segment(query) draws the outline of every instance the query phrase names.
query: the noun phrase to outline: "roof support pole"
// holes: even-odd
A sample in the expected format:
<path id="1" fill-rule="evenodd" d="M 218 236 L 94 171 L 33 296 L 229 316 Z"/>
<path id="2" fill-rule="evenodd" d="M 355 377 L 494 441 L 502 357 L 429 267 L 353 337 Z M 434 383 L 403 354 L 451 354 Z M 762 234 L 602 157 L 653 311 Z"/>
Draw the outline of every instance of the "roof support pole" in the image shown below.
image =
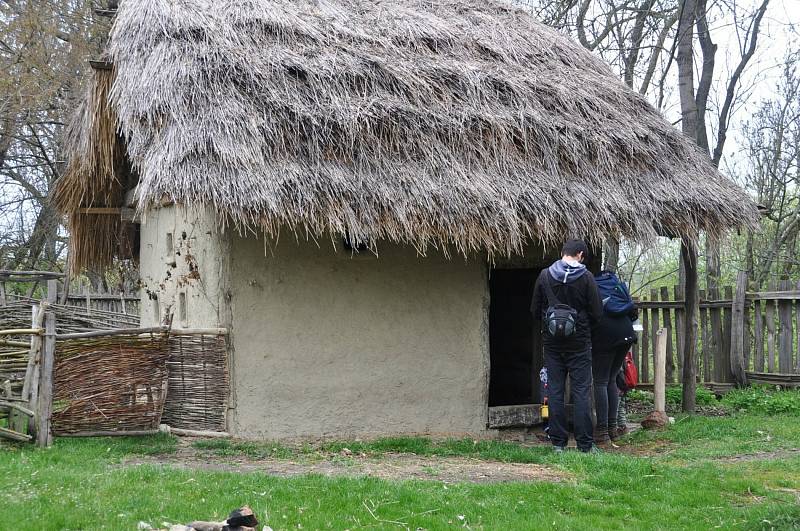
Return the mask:
<path id="1" fill-rule="evenodd" d="M 681 240 L 681 260 L 684 273 L 684 330 L 683 345 L 684 343 L 682 382 L 682 411 L 692 413 L 696 410 L 696 381 L 697 359 L 696 346 L 698 306 L 699 297 L 698 288 L 698 267 L 697 244 L 696 239 L 684 236 Z"/>

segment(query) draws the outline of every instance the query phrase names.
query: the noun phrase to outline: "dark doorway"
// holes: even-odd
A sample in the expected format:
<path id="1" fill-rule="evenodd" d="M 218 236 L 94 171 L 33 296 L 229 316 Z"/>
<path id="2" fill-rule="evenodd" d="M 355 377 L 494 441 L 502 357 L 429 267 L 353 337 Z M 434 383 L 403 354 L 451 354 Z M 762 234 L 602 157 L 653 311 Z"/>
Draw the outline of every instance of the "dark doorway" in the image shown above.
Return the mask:
<path id="1" fill-rule="evenodd" d="M 538 373 L 541 367 L 540 337 L 530 312 L 530 306 L 533 288 L 539 269 L 527 268 L 521 269 L 491 269 L 490 286 L 490 372 L 489 407 L 509 405 L 532 404 L 537 403 L 539 398 Z"/>

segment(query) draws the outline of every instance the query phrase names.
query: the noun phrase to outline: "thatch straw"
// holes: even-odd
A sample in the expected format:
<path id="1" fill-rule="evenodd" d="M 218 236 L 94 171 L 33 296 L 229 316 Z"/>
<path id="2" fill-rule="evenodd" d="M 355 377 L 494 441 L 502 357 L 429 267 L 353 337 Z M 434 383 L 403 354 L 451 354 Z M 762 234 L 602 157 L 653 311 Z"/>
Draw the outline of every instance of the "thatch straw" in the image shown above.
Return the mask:
<path id="1" fill-rule="evenodd" d="M 275 234 L 282 227 L 349 234 L 354 241 L 383 238 L 417 245 L 454 245 L 460 250 L 510 253 L 530 239 L 551 243 L 573 233 L 596 239 L 612 234 L 650 241 L 658 233 L 695 235 L 700 229 L 716 235 L 732 226 L 753 224 L 758 213 L 745 194 L 714 169 L 708 158 L 633 91 L 625 87 L 602 61 L 560 34 L 534 21 L 527 13 L 491 0 L 338 0 L 241 0 L 233 1 L 143 0 L 123 2 L 111 33 L 109 53 L 116 68 L 110 103 L 127 144 L 127 154 L 140 176 L 138 199 L 143 209 L 167 197 L 188 205 L 211 204 L 225 221 Z M 88 157 L 78 184 L 65 183 L 84 199 L 90 189 L 104 190 L 114 177 L 96 183 L 98 160 L 107 160 L 108 149 L 74 142 L 72 158 Z M 77 201 L 61 201 L 62 209 L 74 212 Z M 84 118 L 79 127 L 90 127 L 92 121 Z"/>
<path id="2" fill-rule="evenodd" d="M 117 116 L 109 102 L 109 94 L 115 77 L 112 70 L 96 70 L 90 80 L 85 98 L 78 107 L 66 132 L 65 141 L 67 153 L 71 155 L 65 173 L 54 190 L 53 199 L 55 206 L 69 215 L 72 252 L 70 256 L 72 269 L 77 272 L 91 265 L 102 267 L 110 264 L 119 247 L 122 230 L 120 217 L 79 213 L 78 208 L 120 206 L 125 192 L 122 176 L 125 166 L 124 141 L 117 135 Z"/>

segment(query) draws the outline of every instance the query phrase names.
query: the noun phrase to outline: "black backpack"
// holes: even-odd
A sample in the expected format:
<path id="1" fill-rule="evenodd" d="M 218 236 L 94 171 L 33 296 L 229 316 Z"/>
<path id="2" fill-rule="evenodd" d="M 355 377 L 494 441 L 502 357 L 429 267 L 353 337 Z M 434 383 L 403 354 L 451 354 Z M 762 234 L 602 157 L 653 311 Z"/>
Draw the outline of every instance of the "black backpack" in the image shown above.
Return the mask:
<path id="1" fill-rule="evenodd" d="M 546 270 L 541 273 L 540 279 L 545 291 L 548 302 L 548 306 L 545 312 L 544 319 L 545 329 L 550 336 L 557 340 L 562 340 L 570 338 L 575 332 L 578 313 L 575 309 L 568 305 L 560 303 L 554 293 L 550 281 L 548 271 Z"/>

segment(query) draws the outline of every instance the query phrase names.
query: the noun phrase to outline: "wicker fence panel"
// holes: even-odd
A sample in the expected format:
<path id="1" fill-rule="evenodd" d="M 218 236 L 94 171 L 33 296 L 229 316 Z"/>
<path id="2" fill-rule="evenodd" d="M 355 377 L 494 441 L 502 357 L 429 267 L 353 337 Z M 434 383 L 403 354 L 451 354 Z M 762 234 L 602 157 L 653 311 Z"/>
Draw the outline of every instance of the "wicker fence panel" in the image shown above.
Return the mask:
<path id="1" fill-rule="evenodd" d="M 225 431 L 228 394 L 229 390 L 226 337 L 219 335 L 205 335 L 174 335 L 170 337 L 170 354 L 168 362 L 169 380 L 167 398 L 163 416 L 163 422 L 174 428 L 214 431 Z"/>
<path id="2" fill-rule="evenodd" d="M 53 433 L 62 435 L 86 432 L 156 430 L 159 426 L 167 392 L 167 360 L 169 356 L 169 343 L 165 335 L 131 336 L 120 335 L 58 341 L 56 350 L 52 423 Z"/>

